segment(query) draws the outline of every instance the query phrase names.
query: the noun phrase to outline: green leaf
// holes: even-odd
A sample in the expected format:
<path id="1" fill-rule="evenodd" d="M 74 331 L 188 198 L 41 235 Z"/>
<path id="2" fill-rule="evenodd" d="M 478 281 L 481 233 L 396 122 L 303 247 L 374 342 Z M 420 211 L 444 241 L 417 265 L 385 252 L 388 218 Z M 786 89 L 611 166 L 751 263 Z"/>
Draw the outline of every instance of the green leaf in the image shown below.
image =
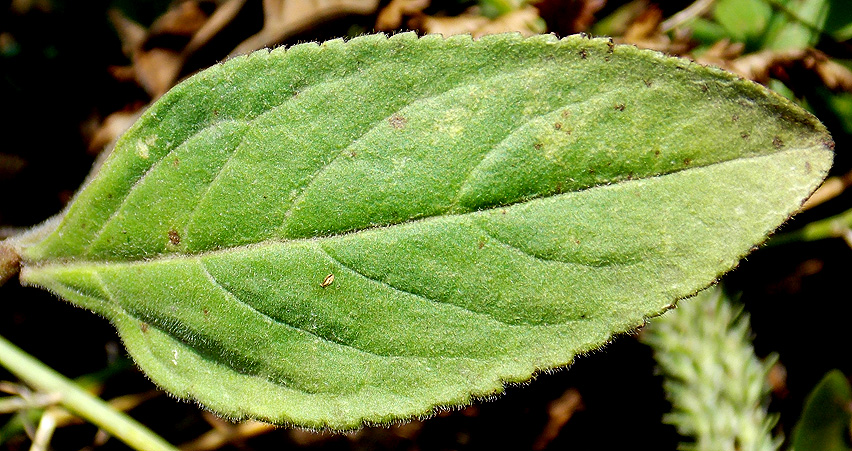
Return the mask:
<path id="1" fill-rule="evenodd" d="M 764 38 L 764 46 L 768 49 L 777 50 L 800 49 L 816 45 L 824 28 L 827 18 L 835 14 L 829 14 L 832 9 L 837 9 L 830 0 L 788 0 L 784 2 L 774 2 L 779 9 Z"/>
<path id="2" fill-rule="evenodd" d="M 850 425 L 852 421 L 852 387 L 843 373 L 838 370 L 829 371 L 809 395 L 801 418 L 794 428 L 792 442 L 792 446 L 795 451 L 847 451 L 851 449 L 850 440 Z"/>
<path id="3" fill-rule="evenodd" d="M 698 17 L 688 22 L 688 26 L 692 31 L 692 37 L 697 41 L 707 48 L 708 48 L 720 40 L 729 38 L 728 34 L 724 27 L 715 22 L 701 17 Z"/>
<path id="4" fill-rule="evenodd" d="M 852 39 L 852 3 L 842 0 L 826 0 L 828 4 L 827 9 L 824 26 L 824 31 L 830 35 L 836 40 L 841 42 Z"/>
<path id="5" fill-rule="evenodd" d="M 527 0 L 479 0 L 479 6 L 482 11 L 482 15 L 493 18 L 522 8 L 525 4 Z"/>
<path id="6" fill-rule="evenodd" d="M 22 282 L 47 288 L 75 304 L 106 316 L 118 329 L 132 356 L 154 381 L 177 396 L 192 399 L 223 415 L 340 429 L 433 413 L 438 406 L 458 406 L 502 391 L 504 383 L 527 381 L 537 372 L 568 365 L 579 354 L 592 350 L 711 283 L 790 216 L 821 181 L 832 162 L 831 140 L 817 119 L 762 87 L 719 70 L 596 38 L 500 35 L 479 39 L 401 34 L 389 38 L 377 35 L 254 53 L 206 70 L 165 94 L 118 142 L 115 152 L 75 200 L 53 232 L 36 244 L 17 245 L 23 260 Z"/>
<path id="7" fill-rule="evenodd" d="M 832 112 L 838 116 L 840 125 L 845 133 L 852 134 L 852 93 L 845 92 L 837 93 L 830 93 L 826 90 L 821 93 L 823 98 Z"/>
<path id="8" fill-rule="evenodd" d="M 772 7 L 764 0 L 718 0 L 715 5 L 713 15 L 715 19 L 727 32 L 734 41 L 744 42 L 752 44 L 761 37 L 769 23 L 772 13 Z"/>

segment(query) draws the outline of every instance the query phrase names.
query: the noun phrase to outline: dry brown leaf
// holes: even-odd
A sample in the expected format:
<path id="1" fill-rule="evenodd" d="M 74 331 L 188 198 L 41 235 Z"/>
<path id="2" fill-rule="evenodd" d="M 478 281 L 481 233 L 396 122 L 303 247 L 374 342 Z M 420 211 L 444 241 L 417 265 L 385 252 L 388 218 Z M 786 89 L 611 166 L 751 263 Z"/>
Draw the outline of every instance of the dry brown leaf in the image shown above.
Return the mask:
<path id="1" fill-rule="evenodd" d="M 128 129 L 139 116 L 141 108 L 136 111 L 120 111 L 110 114 L 100 125 L 93 134 L 92 138 L 89 143 L 88 149 L 90 153 L 95 153 L 99 152 L 116 139 Z"/>
<path id="2" fill-rule="evenodd" d="M 785 366 L 777 360 L 772 366 L 769 371 L 766 378 L 771 390 L 773 397 L 780 399 L 784 399 L 790 394 L 787 385 L 787 371 Z"/>
<path id="3" fill-rule="evenodd" d="M 150 390 L 145 392 L 134 394 L 129 394 L 116 397 L 106 401 L 112 408 L 118 411 L 125 412 L 129 411 L 150 400 L 163 395 L 163 392 L 158 390 Z M 56 428 L 85 424 L 85 420 L 72 413 L 60 408 L 55 413 Z M 99 396 L 103 387 L 100 385 L 92 388 L 93 392 Z"/>
<path id="4" fill-rule="evenodd" d="M 833 91 L 841 91 L 852 92 L 852 72 L 846 67 L 826 57 L 827 58 L 817 60 L 813 68 L 820 77 L 827 88 Z"/>
<path id="5" fill-rule="evenodd" d="M 137 53 L 133 60 L 133 65 L 137 80 L 142 87 L 155 99 L 159 97 L 166 92 L 175 84 L 183 66 L 184 60 L 180 52 L 168 49 L 158 48 L 154 48 L 147 51 Z"/>
<path id="6" fill-rule="evenodd" d="M 438 17 L 440 16 L 422 16 L 412 19 L 409 23 L 409 27 L 418 29 L 428 34 L 440 34 L 444 36 L 448 36 L 462 34 L 471 34 L 491 21 L 487 18 L 478 14 L 465 13 L 458 16 Z"/>
<path id="7" fill-rule="evenodd" d="M 198 29 L 184 49 L 184 58 L 192 54 L 205 45 L 226 26 L 233 21 L 245 4 L 246 0 L 227 0 L 217 8 L 205 23 Z"/>
<path id="8" fill-rule="evenodd" d="M 126 66 L 110 66 L 108 70 L 110 74 L 115 79 L 121 82 L 128 82 L 135 81 L 135 72 L 132 65 Z"/>
<path id="9" fill-rule="evenodd" d="M 744 77 L 765 84 L 772 78 L 785 78 L 787 73 L 792 69 L 803 69 L 815 73 L 827 88 L 833 91 L 841 91 L 852 92 L 852 71 L 840 64 L 833 61 L 825 54 L 814 49 L 792 49 L 794 50 L 774 51 L 768 50 L 750 54 L 729 62 L 720 66 L 726 69 Z"/>
<path id="10" fill-rule="evenodd" d="M 671 40 L 659 30 L 663 17 L 662 10 L 656 5 L 652 4 L 639 15 L 627 28 L 620 42 L 636 45 L 641 48 L 647 48 L 662 51 L 670 46 Z"/>
<path id="11" fill-rule="evenodd" d="M 156 19 L 149 29 L 149 35 L 160 35 L 164 34 L 190 37 L 199 30 L 207 20 L 208 16 L 202 9 L 198 1 L 190 0 L 186 0 L 175 4 L 171 7 L 161 16 Z"/>
<path id="12" fill-rule="evenodd" d="M 629 42 L 634 42 L 652 39 L 658 39 L 661 34 L 659 28 L 663 18 L 662 10 L 656 5 L 651 5 L 646 9 L 633 21 L 625 32 L 624 39 Z"/>
<path id="13" fill-rule="evenodd" d="M 623 37 L 615 40 L 620 43 L 631 44 L 641 48 L 652 49 L 672 55 L 685 55 L 691 48 L 689 31 L 676 29 L 672 38 L 661 30 L 663 15 L 662 10 L 657 6 L 652 4 L 641 13 L 627 28 Z"/>
<path id="14" fill-rule="evenodd" d="M 458 16 L 448 17 L 422 16 L 417 18 L 408 25 L 414 28 L 418 28 L 427 33 L 441 34 L 447 36 L 461 34 L 470 34 L 476 38 L 488 34 L 494 34 L 508 32 L 518 32 L 527 36 L 544 32 L 544 25 L 537 9 L 531 6 L 527 7 L 502 15 L 493 20 L 472 12 L 468 12 Z"/>
<path id="15" fill-rule="evenodd" d="M 20 15 L 28 12 L 31 10 L 37 10 L 43 12 L 51 12 L 53 8 L 50 0 L 12 0 L 10 3 L 9 9 L 16 14 Z"/>
<path id="16" fill-rule="evenodd" d="M 790 51 L 784 52 L 778 52 L 770 50 L 753 53 L 744 56 L 732 61 L 720 64 L 720 67 L 735 73 L 745 78 L 765 84 L 769 82 L 771 75 L 770 69 L 780 67 L 781 62 L 791 62 L 793 59 Z M 804 50 L 796 50 L 792 52 L 799 54 L 803 54 Z"/>
<path id="17" fill-rule="evenodd" d="M 264 16 L 264 25 L 260 32 L 242 42 L 232 51 L 230 55 L 244 54 L 262 48 L 274 45 L 300 32 L 308 29 L 318 24 L 339 17 L 350 15 L 365 15 L 374 13 L 378 8 L 379 0 L 264 0 L 263 4 Z"/>
<path id="18" fill-rule="evenodd" d="M 138 81 L 155 99 L 170 89 L 176 82 L 182 70 L 186 57 L 183 48 L 174 48 L 158 47 L 146 49 L 144 45 L 135 53 L 133 60 Z M 187 38 L 187 42 L 197 31 L 201 29 L 209 17 L 200 7 L 199 2 L 192 0 L 176 3 L 154 22 L 148 31 L 147 40 L 162 36 L 179 37 Z"/>
<path id="19" fill-rule="evenodd" d="M 824 182 L 802 206 L 802 211 L 812 208 L 836 197 L 843 193 L 850 187 L 852 187 L 852 171 L 840 176 L 835 176 L 827 178 Z"/>
<path id="20" fill-rule="evenodd" d="M 163 94 L 175 84 L 185 62 L 185 55 L 182 48 L 169 48 L 159 47 L 147 48 L 146 43 L 154 38 L 162 36 L 178 36 L 188 40 L 207 22 L 207 16 L 197 1 L 185 1 L 177 4 L 156 20 L 149 30 L 127 18 L 117 10 L 110 10 L 109 16 L 119 35 L 124 53 L 131 58 L 134 78 L 154 99 Z M 127 77 L 126 71 L 114 70 L 116 74 Z"/>
<path id="21" fill-rule="evenodd" d="M 129 19 L 120 11 L 116 9 L 108 10 L 108 16 L 117 33 L 122 45 L 122 51 L 127 57 L 132 58 L 141 47 L 147 37 L 147 30 L 141 25 Z"/>
<path id="22" fill-rule="evenodd" d="M 572 31 L 575 32 L 580 32 L 588 30 L 595 21 L 595 14 L 606 5 L 606 0 L 583 0 L 573 3 L 580 3 L 576 10 Z"/>
<path id="23" fill-rule="evenodd" d="M 421 432 L 424 425 L 422 421 L 412 421 L 395 425 L 389 427 L 390 432 L 399 437 L 409 440 L 414 440 Z"/>
<path id="24" fill-rule="evenodd" d="M 549 417 L 544 429 L 533 445 L 532 450 L 543 450 L 556 438 L 563 427 L 577 411 L 583 409 L 582 399 L 580 394 L 575 388 L 571 388 L 563 393 L 561 397 L 551 402 L 548 407 L 548 413 Z"/>
<path id="25" fill-rule="evenodd" d="M 274 430 L 276 426 L 269 424 L 256 421 L 248 421 L 235 425 L 218 418 L 208 412 L 204 412 L 204 418 L 213 428 L 195 439 L 180 446 L 181 451 L 210 451 L 219 449 L 225 446 L 240 443 L 248 439 Z"/>
<path id="26" fill-rule="evenodd" d="M 375 26 L 376 30 L 392 30 L 400 28 L 402 25 L 404 16 L 412 16 L 420 13 L 430 4 L 430 0 L 392 0 L 391 3 L 381 10 L 377 18 Z"/>
<path id="27" fill-rule="evenodd" d="M 510 32 L 518 32 L 523 35 L 528 36 L 543 33 L 546 29 L 545 25 L 539 14 L 538 10 L 531 6 L 527 7 L 501 15 L 495 19 L 488 22 L 473 33 L 472 33 L 475 38 L 483 35 Z"/>
<path id="28" fill-rule="evenodd" d="M 598 12 L 606 4 L 606 0 L 542 0 L 535 3 L 535 7 L 540 11 L 540 16 L 546 18 L 553 29 L 565 34 L 584 32 L 588 30 L 595 20 L 594 14 Z"/>
<path id="29" fill-rule="evenodd" d="M 711 65 L 721 67 L 728 65 L 733 60 L 741 56 L 745 47 L 743 43 L 738 42 L 732 43 L 727 39 L 723 39 L 713 44 L 714 45 L 695 60 L 703 65 Z"/>

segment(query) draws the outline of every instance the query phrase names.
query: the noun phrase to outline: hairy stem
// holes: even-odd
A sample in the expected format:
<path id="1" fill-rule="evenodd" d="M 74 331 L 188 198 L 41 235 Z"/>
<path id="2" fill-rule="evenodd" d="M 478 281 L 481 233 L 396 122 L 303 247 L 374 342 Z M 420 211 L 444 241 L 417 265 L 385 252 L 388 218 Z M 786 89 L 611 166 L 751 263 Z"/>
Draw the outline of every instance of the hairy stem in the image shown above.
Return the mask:
<path id="1" fill-rule="evenodd" d="M 136 450 L 143 451 L 177 451 L 177 449 L 147 428 L 125 414 L 114 409 L 102 400 L 83 390 L 73 382 L 14 345 L 4 338 L 0 336 L 0 363 L 13 374 L 34 388 L 41 391 L 62 394 L 60 404 L 69 410 L 99 427 Z"/>

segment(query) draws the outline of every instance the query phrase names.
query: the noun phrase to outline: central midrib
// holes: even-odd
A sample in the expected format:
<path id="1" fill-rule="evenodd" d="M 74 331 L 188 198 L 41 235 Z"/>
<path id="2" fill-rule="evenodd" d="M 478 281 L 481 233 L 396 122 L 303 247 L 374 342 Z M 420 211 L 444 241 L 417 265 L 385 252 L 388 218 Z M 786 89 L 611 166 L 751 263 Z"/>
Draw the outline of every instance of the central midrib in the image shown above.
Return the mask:
<path id="1" fill-rule="evenodd" d="M 473 215 L 479 215 L 502 209 L 515 207 L 540 200 L 576 195 L 583 192 L 600 189 L 611 189 L 618 186 L 641 183 L 645 183 L 651 180 L 684 172 L 691 172 L 736 161 L 745 161 L 776 157 L 787 153 L 824 148 L 826 145 L 816 144 L 809 147 L 790 148 L 769 154 L 750 156 L 740 156 L 725 160 L 721 160 L 702 165 L 693 166 L 631 179 L 625 179 L 613 182 L 596 184 L 579 190 L 555 194 L 543 194 L 527 197 L 514 202 L 474 211 L 461 213 L 426 216 L 397 223 L 372 226 L 340 233 L 301 238 L 271 238 L 256 242 L 219 249 L 208 249 L 195 252 L 161 254 L 157 256 L 135 259 L 96 259 L 86 260 L 73 256 L 36 261 L 24 260 L 22 271 L 29 268 L 34 269 L 59 265 L 70 267 L 106 265 L 136 265 L 142 263 L 152 263 L 225 254 L 247 250 L 271 244 L 287 244 L 310 243 L 331 239 L 341 238 L 382 229 L 434 222 Z"/>

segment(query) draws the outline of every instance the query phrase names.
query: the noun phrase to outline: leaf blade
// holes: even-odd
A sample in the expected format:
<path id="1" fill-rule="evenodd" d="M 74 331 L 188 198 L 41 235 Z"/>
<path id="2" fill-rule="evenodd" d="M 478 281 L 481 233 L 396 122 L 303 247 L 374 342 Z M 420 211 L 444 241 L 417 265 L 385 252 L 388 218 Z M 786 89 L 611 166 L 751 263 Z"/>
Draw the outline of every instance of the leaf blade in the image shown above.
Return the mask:
<path id="1" fill-rule="evenodd" d="M 51 290 L 110 319 L 118 327 L 132 355 L 156 382 L 179 396 L 195 399 L 224 415 L 339 429 L 431 413 L 436 405 L 458 405 L 501 391 L 504 382 L 528 380 L 536 371 L 562 366 L 621 332 L 629 331 L 715 280 L 791 214 L 831 167 L 830 139 L 816 119 L 762 89 L 724 73 L 601 40 L 533 38 L 503 35 L 482 40 L 403 37 L 330 43 L 240 59 L 200 75 L 153 107 L 124 139 L 101 175 L 81 193 L 55 234 L 24 250 L 22 280 Z M 268 107 L 281 99 L 250 94 L 259 81 L 219 85 L 231 75 L 240 78 L 252 65 L 276 67 L 298 56 L 343 78 L 319 82 L 296 95 L 284 112 Z M 203 101 L 212 88 L 249 96 L 211 126 L 202 125 L 214 115 L 186 97 L 194 91 Z M 358 111 L 364 90 L 379 92 L 442 75 L 460 59 L 476 61 L 447 83 L 379 96 Z M 329 132 L 294 112 L 332 110 L 320 123 L 333 123 L 334 114 L 354 116 L 351 122 Z M 509 66 L 479 73 L 504 54 Z M 388 73 L 388 64 L 414 72 L 413 78 Z M 359 87 L 366 72 L 376 86 Z M 577 82 L 567 74 L 597 74 Z M 165 130 L 181 120 L 188 123 L 182 130 Z"/>
<path id="2" fill-rule="evenodd" d="M 496 104 L 487 111 L 507 111 L 492 130 L 533 116 L 538 126 L 519 137 L 525 146 L 497 167 L 486 168 L 500 177 L 478 182 L 488 188 L 501 179 L 520 180 L 513 190 L 487 202 L 513 203 L 535 194 L 586 188 L 634 177 L 651 176 L 687 167 L 741 156 L 743 143 L 756 153 L 773 151 L 770 141 L 800 147 L 799 136 L 781 128 L 764 132 L 768 136 L 752 136 L 757 123 L 749 110 L 776 110 L 782 115 L 780 123 L 799 121 L 797 131 L 819 132 L 821 125 L 805 113 L 792 109 L 767 95 L 748 82 L 733 80 L 729 75 L 629 47 L 616 47 L 622 58 L 611 54 L 604 40 L 562 42 L 546 37 L 527 40 L 506 36 L 484 43 L 476 50 L 489 49 L 483 60 L 450 78 L 447 73 L 471 57 L 463 52 L 470 44 L 463 39 L 415 39 L 414 35 L 398 35 L 386 41 L 372 37 L 345 43 L 332 41 L 320 47 L 306 45 L 270 55 L 258 54 L 234 61 L 230 72 L 215 66 L 163 98 L 122 140 L 121 146 L 129 149 L 113 158 L 110 173 L 98 178 L 82 195 L 89 211 L 69 215 L 55 235 L 27 251 L 34 261 L 43 257 L 58 258 L 79 254 L 111 259 L 137 258 L 178 251 L 190 252 L 272 238 L 301 237 L 346 231 L 322 222 L 318 210 L 352 214 L 376 199 L 372 192 L 357 198 L 348 193 L 378 168 L 393 170 L 397 160 L 424 158 L 435 148 L 424 145 L 411 149 L 400 145 L 408 140 L 432 145 L 428 136 L 446 137 L 472 119 L 471 107 L 479 106 L 475 113 L 486 111 L 478 97 L 463 103 L 466 85 L 473 91 L 501 88 L 486 98 Z M 368 178 L 371 182 L 395 189 L 395 198 L 384 199 L 385 210 L 369 211 L 351 220 L 347 227 L 353 230 L 376 223 L 391 224 L 429 214 L 443 214 L 465 176 L 464 156 L 453 154 L 454 184 L 436 176 L 428 190 L 405 185 L 405 177 Z M 446 99 L 444 115 L 464 110 L 467 117 L 452 118 L 446 124 L 429 113 L 434 105 L 425 100 L 415 112 L 399 106 L 417 103 L 402 95 L 380 96 L 387 89 L 409 89 L 421 79 L 432 81 L 440 77 L 448 80 L 424 91 L 444 91 L 459 94 Z M 156 193 L 168 185 L 171 195 L 212 182 L 211 178 L 224 185 L 212 197 L 225 200 L 209 207 L 205 222 L 184 217 L 195 209 L 196 196 L 174 205 L 150 204 L 151 191 L 139 190 L 147 185 Z M 477 130 L 469 133 L 461 144 L 447 137 L 428 162 L 435 171 L 448 151 L 465 152 L 465 142 L 477 150 L 466 158 L 480 158 L 498 136 Z M 198 174 L 181 171 L 180 160 L 202 154 L 214 144 L 243 153 L 211 161 L 222 162 L 219 172 Z M 734 111 L 729 118 L 720 118 L 740 129 L 714 136 L 715 140 L 700 139 L 708 131 L 702 121 L 721 101 L 708 93 L 720 89 L 727 107 Z M 280 68 L 293 64 L 308 64 L 309 59 L 329 59 L 327 66 L 342 65 L 335 71 L 317 73 L 318 82 L 299 92 L 297 77 Z M 325 165 L 346 155 L 354 140 L 362 154 L 380 146 L 394 145 L 392 155 L 371 155 L 373 161 L 356 162 L 330 174 Z M 400 49 L 424 53 L 421 63 L 400 64 L 399 72 L 412 73 L 402 80 L 368 83 L 383 74 Z M 344 132 L 338 128 L 323 130 L 322 124 L 346 124 L 341 118 L 363 106 L 365 98 L 382 99 L 364 121 Z M 254 92 L 256 83 L 246 79 L 228 80 L 241 72 L 272 78 L 287 88 L 275 95 Z M 303 210 L 287 203 L 285 197 L 312 198 L 310 217 L 281 224 L 291 214 Z M 538 152 L 530 161 L 550 177 L 547 183 L 532 187 L 540 173 L 532 170 L 509 172 L 512 164 Z M 395 128 L 388 121 L 401 112 L 431 121 L 428 126 Z M 644 63 L 645 76 L 633 76 L 618 89 L 599 94 L 600 87 L 627 75 L 636 63 Z M 606 123 L 611 128 L 628 126 L 637 136 L 621 132 L 578 134 L 591 123 Z M 606 69 L 610 76 L 572 88 L 571 79 Z M 525 74 L 545 66 L 552 67 L 536 82 L 528 77 L 516 77 L 507 85 L 504 72 Z M 471 82 L 490 75 L 479 73 L 501 54 L 508 54 L 500 67 L 489 69 L 493 85 Z M 364 77 L 358 74 L 359 58 L 373 50 L 375 63 Z M 301 192 L 300 188 L 322 172 L 324 192 Z M 638 108 L 618 95 L 628 91 L 645 111 L 621 120 L 623 112 Z M 625 152 L 642 148 L 642 154 L 628 155 L 616 161 L 623 166 L 607 170 L 614 150 Z M 168 232 L 173 229 L 190 245 L 178 249 L 168 248 Z M 220 170 L 236 157 L 245 160 L 243 168 L 227 177 Z M 692 107 L 688 115 L 672 114 L 664 105 L 676 101 Z M 253 102 L 235 102 L 234 112 L 224 111 L 228 99 L 248 95 Z M 595 155 L 598 161 L 580 156 L 561 161 L 571 149 L 583 149 L 585 155 Z M 140 242 L 127 244 L 122 232 L 134 223 L 145 223 L 128 233 Z M 574 112 L 558 109 L 571 98 L 581 106 Z M 418 101 L 435 97 L 428 92 L 404 92 Z M 437 58 L 448 60 L 427 77 L 424 73 Z M 269 164 L 264 167 L 251 163 L 282 160 L 288 172 Z M 300 151 L 289 162 L 280 150 L 289 146 Z M 133 212 L 141 209 L 154 210 L 148 223 Z M 326 113 L 329 95 L 340 104 L 339 110 Z M 250 187 L 282 184 L 273 194 Z M 104 199 L 103 192 L 131 195 L 129 199 Z M 302 142 L 312 135 L 310 144 L 322 143 L 316 155 Z M 556 55 L 570 69 L 562 69 L 545 57 Z M 546 98 L 546 115 L 530 106 Z M 255 128 L 272 136 L 246 135 L 245 128 Z M 686 148 L 663 146 L 662 135 Z M 227 91 L 221 105 L 204 105 L 217 99 L 220 91 Z M 579 163 L 574 171 L 560 170 L 560 164 Z M 484 207 L 481 200 L 455 212 Z M 342 76 L 341 87 L 323 77 Z M 705 76 L 707 80 L 692 80 L 680 73 Z M 193 245 L 193 224 L 202 242 Z M 521 104 L 523 116 L 514 109 L 500 106 Z M 281 112 L 269 106 L 281 103 L 289 108 Z M 419 209 L 414 211 L 396 198 L 403 198 Z M 382 124 L 384 129 L 370 135 L 369 131 Z M 201 98 L 181 101 L 191 93 Z M 648 141 L 660 155 L 650 154 Z M 556 86 L 551 80 L 570 80 Z M 407 213 L 395 216 L 391 209 Z M 532 70 L 521 67 L 534 62 Z M 146 185 L 145 178 L 158 175 Z M 670 77 L 681 83 L 673 86 Z M 285 143 L 269 147 L 269 142 Z"/>
<path id="3" fill-rule="evenodd" d="M 845 375 L 840 371 L 835 369 L 827 373 L 807 397 L 801 418 L 793 428 L 792 444 L 796 449 L 802 451 L 820 450 L 833 451 L 845 451 L 850 449 L 848 442 L 849 426 L 852 415 L 848 409 L 852 400 L 852 389 Z"/>

